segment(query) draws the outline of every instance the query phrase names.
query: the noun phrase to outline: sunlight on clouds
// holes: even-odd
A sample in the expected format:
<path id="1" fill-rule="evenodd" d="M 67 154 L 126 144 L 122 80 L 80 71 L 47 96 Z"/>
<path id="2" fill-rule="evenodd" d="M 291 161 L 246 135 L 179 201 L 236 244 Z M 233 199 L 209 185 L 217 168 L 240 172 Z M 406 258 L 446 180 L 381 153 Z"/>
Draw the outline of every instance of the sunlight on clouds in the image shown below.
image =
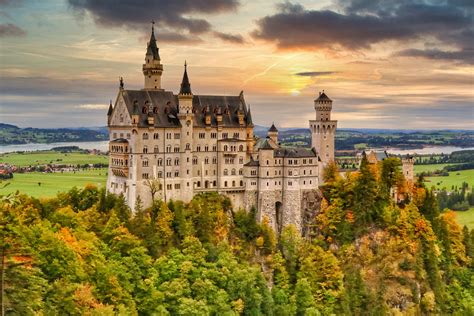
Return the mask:
<path id="1" fill-rule="evenodd" d="M 104 103 L 105 104 L 86 104 L 78 105 L 77 108 L 79 108 L 91 110 L 101 110 L 108 109 L 109 105 Z"/>

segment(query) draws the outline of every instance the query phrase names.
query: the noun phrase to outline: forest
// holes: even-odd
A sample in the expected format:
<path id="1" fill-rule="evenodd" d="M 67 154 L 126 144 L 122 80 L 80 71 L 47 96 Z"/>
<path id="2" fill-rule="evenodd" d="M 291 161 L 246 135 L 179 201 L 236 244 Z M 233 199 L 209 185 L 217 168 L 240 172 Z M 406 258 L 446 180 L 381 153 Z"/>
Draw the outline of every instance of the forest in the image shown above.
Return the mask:
<path id="1" fill-rule="evenodd" d="M 92 185 L 58 194 L 55 198 L 39 199 L 19 194 L 2 195 L 0 201 L 0 244 L 2 284 L 1 293 L 2 307 L 6 315 L 291 315 L 423 315 L 474 315 L 474 232 L 458 225 L 453 210 L 440 209 L 434 192 L 423 185 L 422 178 L 415 183 L 407 183 L 400 171 L 399 160 L 390 157 L 373 166 L 364 157 L 359 171 L 341 176 L 335 165 L 329 165 L 324 173 L 325 184 L 321 188 L 323 199 L 321 208 L 311 224 L 309 236 L 303 238 L 294 226 L 288 226 L 276 235 L 265 220 L 258 223 L 255 211 L 233 210 L 230 201 L 222 195 L 207 193 L 198 195 L 189 203 L 155 201 L 151 208 L 144 208 L 139 199 L 133 215 L 121 196 L 114 196 Z"/>

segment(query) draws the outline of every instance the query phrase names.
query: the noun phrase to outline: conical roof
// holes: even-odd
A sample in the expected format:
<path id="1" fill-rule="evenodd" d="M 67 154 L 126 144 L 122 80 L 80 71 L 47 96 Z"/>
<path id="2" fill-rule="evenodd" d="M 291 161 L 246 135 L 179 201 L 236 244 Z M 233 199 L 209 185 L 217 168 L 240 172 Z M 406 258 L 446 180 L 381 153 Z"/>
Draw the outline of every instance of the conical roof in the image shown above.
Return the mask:
<path id="1" fill-rule="evenodd" d="M 187 64 L 185 61 L 185 68 L 182 81 L 180 90 L 179 94 L 192 94 L 191 87 L 187 73 Z"/>
<path id="2" fill-rule="evenodd" d="M 159 51 L 159 47 L 158 49 L 154 33 L 154 27 L 152 24 L 152 30 L 150 40 L 148 43 L 147 50 L 147 55 L 152 55 L 155 60 L 160 60 Z"/>

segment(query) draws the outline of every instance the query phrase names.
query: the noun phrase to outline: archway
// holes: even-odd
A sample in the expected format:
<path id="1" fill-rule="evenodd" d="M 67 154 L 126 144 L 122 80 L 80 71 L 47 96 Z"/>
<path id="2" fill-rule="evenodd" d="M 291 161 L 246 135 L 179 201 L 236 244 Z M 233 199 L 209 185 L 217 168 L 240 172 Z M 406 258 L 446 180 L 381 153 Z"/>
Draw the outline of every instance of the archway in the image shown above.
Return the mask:
<path id="1" fill-rule="evenodd" d="M 280 234 L 282 229 L 283 222 L 282 215 L 282 203 L 279 201 L 278 200 L 275 204 L 275 211 L 276 227 L 277 233 Z"/>

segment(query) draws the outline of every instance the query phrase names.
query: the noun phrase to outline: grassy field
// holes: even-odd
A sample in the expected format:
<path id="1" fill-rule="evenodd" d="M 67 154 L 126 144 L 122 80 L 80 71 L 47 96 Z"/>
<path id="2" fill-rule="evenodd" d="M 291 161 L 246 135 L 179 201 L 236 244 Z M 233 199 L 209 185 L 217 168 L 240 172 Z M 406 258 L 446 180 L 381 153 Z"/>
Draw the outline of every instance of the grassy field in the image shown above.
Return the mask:
<path id="1" fill-rule="evenodd" d="M 454 186 L 460 187 L 463 182 L 467 182 L 470 187 L 474 186 L 474 169 L 468 169 L 470 170 L 453 171 L 449 172 L 449 176 L 429 177 L 425 178 L 427 187 L 431 187 L 433 186 L 439 189 L 445 188 L 449 190 Z"/>
<path id="2" fill-rule="evenodd" d="M 416 165 L 414 166 L 414 170 L 415 174 L 417 174 L 423 172 L 430 172 L 438 170 L 442 170 L 445 166 L 451 165 L 455 165 L 453 164 L 429 164 L 425 165 Z"/>
<path id="3" fill-rule="evenodd" d="M 95 155 L 78 152 L 66 153 L 62 153 L 51 151 L 38 151 L 40 152 L 17 153 L 8 153 L 0 155 L 0 163 L 7 163 L 18 166 L 28 166 L 50 164 L 81 164 L 108 163 L 108 156 L 104 155 Z"/>
<path id="4" fill-rule="evenodd" d="M 107 174 L 107 168 L 93 170 L 81 171 L 75 173 L 71 172 L 65 173 L 26 173 L 22 174 L 18 173 L 14 173 L 14 178 L 10 180 L 6 180 L 2 183 L 11 183 L 3 189 L 0 190 L 0 194 L 6 194 L 17 191 L 36 197 L 50 197 L 54 196 L 61 191 L 66 191 L 75 186 L 79 188 L 83 187 L 87 184 L 93 184 L 99 187 L 104 187 L 106 183 Z M 37 185 L 39 181 L 42 185 Z"/>
<path id="5" fill-rule="evenodd" d="M 458 223 L 462 226 L 466 225 L 469 229 L 474 229 L 474 208 L 471 208 L 467 211 L 457 211 L 456 214 L 458 216 L 456 216 Z"/>

